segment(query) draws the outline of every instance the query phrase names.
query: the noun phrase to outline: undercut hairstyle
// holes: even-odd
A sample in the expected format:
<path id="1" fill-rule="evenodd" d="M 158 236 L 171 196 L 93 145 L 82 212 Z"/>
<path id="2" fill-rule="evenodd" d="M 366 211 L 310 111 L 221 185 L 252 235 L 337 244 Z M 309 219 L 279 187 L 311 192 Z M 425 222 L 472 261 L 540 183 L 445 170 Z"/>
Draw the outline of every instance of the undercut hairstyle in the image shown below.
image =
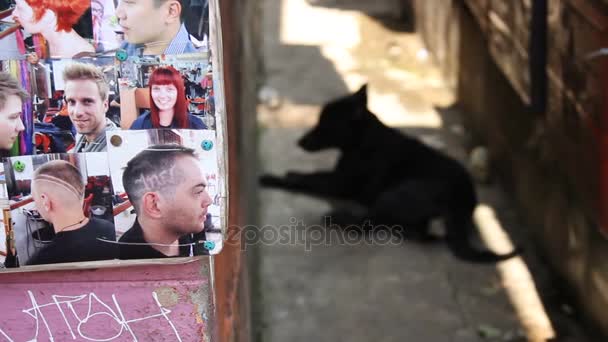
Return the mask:
<path id="1" fill-rule="evenodd" d="M 0 110 L 3 109 L 9 96 L 15 95 L 19 97 L 24 102 L 29 96 L 27 92 L 22 88 L 17 80 L 12 76 L 8 73 L 4 72 L 0 72 Z"/>
<path id="2" fill-rule="evenodd" d="M 36 22 L 42 18 L 47 8 L 56 14 L 57 20 L 57 31 L 63 31 L 68 32 L 72 30 L 72 26 L 78 22 L 78 21 L 90 6 L 90 0 L 26 0 L 34 12 L 34 18 Z"/>
<path id="3" fill-rule="evenodd" d="M 189 0 L 173 0 L 179 2 L 181 6 L 180 18 L 180 22 L 183 23 L 185 22 L 186 14 L 186 13 L 189 9 L 185 6 L 189 7 L 191 1 Z M 155 8 L 159 8 L 162 4 L 171 0 L 153 0 Z"/>
<path id="4" fill-rule="evenodd" d="M 84 183 L 79 169 L 69 162 L 62 160 L 53 160 L 42 165 L 34 172 L 33 181 L 43 181 L 48 182 L 72 192 L 81 200 L 84 196 L 85 185 Z"/>
<path id="5" fill-rule="evenodd" d="M 100 97 L 104 101 L 108 99 L 109 90 L 109 86 L 102 71 L 99 68 L 92 64 L 77 62 L 73 62 L 65 66 L 62 74 L 64 82 L 79 80 L 90 80 L 95 82 L 98 88 Z"/>
<path id="6" fill-rule="evenodd" d="M 178 167 L 176 162 L 178 158 L 189 157 L 196 158 L 195 150 L 175 144 L 165 144 L 161 145 L 153 145 L 140 152 L 127 163 L 122 176 L 122 180 L 124 188 L 132 205 L 134 206 L 136 213 L 140 213 L 140 202 L 146 192 L 156 192 L 166 196 L 173 197 L 176 191 L 176 187 L 185 180 L 185 172 Z"/>

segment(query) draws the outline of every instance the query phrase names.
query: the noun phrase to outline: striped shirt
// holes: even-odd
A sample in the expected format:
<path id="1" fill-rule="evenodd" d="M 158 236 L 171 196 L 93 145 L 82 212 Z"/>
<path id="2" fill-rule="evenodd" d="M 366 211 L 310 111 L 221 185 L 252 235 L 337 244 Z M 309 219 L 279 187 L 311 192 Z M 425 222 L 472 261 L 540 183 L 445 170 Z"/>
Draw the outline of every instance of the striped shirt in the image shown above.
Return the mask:
<path id="1" fill-rule="evenodd" d="M 106 117 L 106 126 L 103 132 L 97 136 L 94 140 L 89 142 L 84 135 L 80 134 L 77 135 L 77 141 L 73 149 L 71 149 L 67 152 L 75 153 L 84 152 L 105 152 L 107 149 L 106 131 L 110 130 L 114 130 L 118 129 L 116 125 L 110 120 Z"/>

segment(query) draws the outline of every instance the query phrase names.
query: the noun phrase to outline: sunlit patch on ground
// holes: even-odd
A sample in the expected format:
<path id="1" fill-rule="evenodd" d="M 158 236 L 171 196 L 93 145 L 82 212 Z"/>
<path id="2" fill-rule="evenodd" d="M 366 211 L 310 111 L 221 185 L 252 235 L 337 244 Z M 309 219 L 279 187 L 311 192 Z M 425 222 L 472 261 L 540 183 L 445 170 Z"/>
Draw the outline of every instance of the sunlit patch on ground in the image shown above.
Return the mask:
<path id="1" fill-rule="evenodd" d="M 525 332 L 530 341 L 544 341 L 555 337 L 555 332 L 541 301 L 533 278 L 527 266 L 521 257 L 516 257 L 498 264 L 497 267 L 502 283 Z M 475 221 L 484 242 L 490 249 L 498 253 L 507 253 L 513 250 L 515 246 L 501 225 L 495 214 L 494 209 L 486 205 L 479 205 L 474 214 Z"/>

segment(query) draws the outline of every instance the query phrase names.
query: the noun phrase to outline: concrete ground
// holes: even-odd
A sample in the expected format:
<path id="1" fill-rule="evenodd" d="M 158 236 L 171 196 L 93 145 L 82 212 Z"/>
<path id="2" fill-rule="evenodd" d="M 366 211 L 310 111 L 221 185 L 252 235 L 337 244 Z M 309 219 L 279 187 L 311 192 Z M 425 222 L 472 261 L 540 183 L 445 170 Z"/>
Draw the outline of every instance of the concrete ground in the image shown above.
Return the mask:
<path id="1" fill-rule="evenodd" d="M 260 190 L 260 219 L 263 244 L 255 245 L 259 260 L 255 299 L 254 331 L 258 340 L 266 342 L 337 341 L 532 341 L 587 341 L 580 327 L 572 318 L 576 314 L 561 296 L 548 271 L 535 254 L 525 226 L 520 222 L 510 200 L 497 184 L 477 185 L 481 203 L 476 218 L 486 242 L 497 251 L 511 249 L 510 239 L 526 247 L 525 256 L 497 265 L 472 265 L 455 260 L 442 245 L 420 245 L 410 242 L 394 244 L 377 238 L 374 243 L 346 236 L 341 241 L 337 230 L 323 243 L 317 243 L 329 234 L 318 226 L 331 207 L 325 201 L 275 190 Z M 363 83 L 369 82 L 370 107 L 384 122 L 411 134 L 465 162 L 467 135 L 460 124 L 458 111 L 450 106 L 454 100 L 416 35 L 395 30 L 394 19 L 400 12 L 400 0 L 264 0 L 263 51 L 266 73 L 258 115 L 260 130 L 260 172 L 283 174 L 287 169 L 310 170 L 332 167 L 336 157 L 335 151 L 307 155 L 296 146 L 296 141 L 316 120 L 320 105 L 335 97 L 357 89 Z"/>

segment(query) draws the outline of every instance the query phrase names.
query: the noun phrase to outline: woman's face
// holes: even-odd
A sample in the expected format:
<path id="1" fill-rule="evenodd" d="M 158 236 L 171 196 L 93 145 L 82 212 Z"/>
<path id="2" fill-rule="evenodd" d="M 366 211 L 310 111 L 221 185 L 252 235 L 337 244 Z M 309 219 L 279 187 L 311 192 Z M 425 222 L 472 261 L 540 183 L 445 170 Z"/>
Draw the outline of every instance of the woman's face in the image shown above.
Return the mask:
<path id="1" fill-rule="evenodd" d="M 54 25 L 50 25 L 48 15 L 49 9 L 43 16 L 39 21 L 36 21 L 32 7 L 24 0 L 16 0 L 16 5 L 13 11 L 13 17 L 25 30 L 31 34 L 37 34 L 49 29 L 54 30 Z"/>
<path id="2" fill-rule="evenodd" d="M 177 98 L 177 88 L 171 84 L 166 85 L 151 85 L 151 95 L 154 102 L 160 111 L 172 110 L 176 102 Z"/>

